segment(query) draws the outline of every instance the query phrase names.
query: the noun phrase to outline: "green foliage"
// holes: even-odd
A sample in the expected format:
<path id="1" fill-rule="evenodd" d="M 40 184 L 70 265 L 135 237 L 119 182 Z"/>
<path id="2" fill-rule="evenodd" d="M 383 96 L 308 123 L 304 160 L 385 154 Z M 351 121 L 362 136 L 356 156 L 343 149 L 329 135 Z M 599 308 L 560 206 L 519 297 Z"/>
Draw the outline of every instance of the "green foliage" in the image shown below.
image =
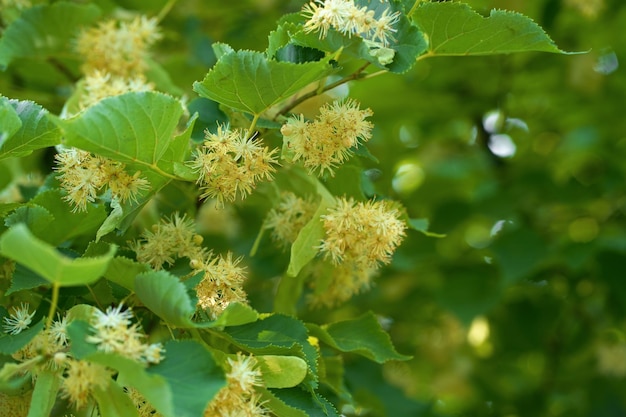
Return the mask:
<path id="1" fill-rule="evenodd" d="M 623 224 L 623 126 L 618 104 L 626 88 L 614 73 L 623 57 L 598 46 L 623 50 L 626 45 L 571 16 L 571 9 L 590 11 L 573 0 L 507 4 L 519 11 L 487 10 L 498 2 L 371 0 L 334 2 L 360 18 L 348 23 L 345 15 L 316 23 L 301 2 L 127 2 L 49 2 L 11 2 L 0 11 L 0 269 L 0 403 L 30 395 L 29 417 L 70 415 L 194 417 L 231 414 L 254 406 L 279 417 L 520 415 L 601 416 L 623 413 L 626 296 L 621 279 L 626 248 Z M 293 138 L 299 135 L 307 150 L 323 156 L 326 151 L 298 122 L 325 119 L 329 143 L 346 143 L 346 162 L 322 173 L 298 163 Z M 404 224 L 395 253 L 380 254 L 387 225 L 383 214 L 357 222 L 337 207 L 343 199 L 387 201 Z M 381 236 L 357 235 L 372 248 L 354 259 L 367 260 L 368 270 L 346 259 L 348 237 L 329 248 L 330 220 L 356 223 L 354 233 L 376 224 Z M 198 185 L 217 172 L 223 173 L 214 185 L 216 196 L 233 186 L 238 201 L 203 201 Z M 345 119 L 322 104 L 350 98 L 374 115 Z M 76 46 L 88 27 L 108 42 L 96 56 L 81 55 Z M 608 0 L 616 17 L 602 17 L 609 28 L 621 28 L 626 15 Z M 71 391 L 76 368 L 85 391 L 81 411 L 74 407 L 81 397 Z M 227 129 L 246 132 L 224 153 Z M 593 52 L 565 57 L 564 49 Z M 86 151 L 64 161 L 61 152 Z M 591 107 L 582 104 L 612 91 Z M 321 1 L 308 4 L 310 11 L 325 6 Z M 87 165 L 79 155 L 88 155 L 97 165 Z M 100 369 L 99 383 L 89 380 Z"/>

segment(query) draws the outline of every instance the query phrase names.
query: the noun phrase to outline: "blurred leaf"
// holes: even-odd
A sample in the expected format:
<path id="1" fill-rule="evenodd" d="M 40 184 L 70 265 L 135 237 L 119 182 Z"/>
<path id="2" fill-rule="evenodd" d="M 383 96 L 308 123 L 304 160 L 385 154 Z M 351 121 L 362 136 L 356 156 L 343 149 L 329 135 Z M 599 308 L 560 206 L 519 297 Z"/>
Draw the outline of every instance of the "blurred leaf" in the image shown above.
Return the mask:
<path id="1" fill-rule="evenodd" d="M 103 275 L 109 263 L 113 259 L 117 246 L 111 245 L 109 253 L 103 256 L 88 258 L 71 259 L 61 254 L 52 246 L 36 238 L 25 225 L 19 224 L 12 227 L 0 237 L 0 254 L 15 260 L 42 276 L 50 282 L 63 286 L 85 285 L 94 282 Z"/>
<path id="2" fill-rule="evenodd" d="M 208 73 L 202 82 L 194 82 L 194 90 L 202 97 L 208 98 L 238 110 L 258 115 L 273 105 L 285 99 L 310 83 L 329 75 L 334 72 L 329 63 L 324 61 L 299 64 L 270 60 L 262 53 L 250 51 L 235 51 L 221 56 L 217 63 Z"/>
<path id="3" fill-rule="evenodd" d="M 311 335 L 316 337 L 323 342 L 336 349 L 343 352 L 353 352 L 368 358 L 379 363 L 383 363 L 392 360 L 407 360 L 412 357 L 399 354 L 395 349 L 388 334 L 382 328 L 376 317 L 373 313 L 369 312 L 356 319 L 336 322 L 328 325 L 320 326 L 313 324 L 307 324 Z"/>
<path id="4" fill-rule="evenodd" d="M 50 5 L 37 5 L 24 11 L 20 17 L 9 25 L 4 31 L 0 40 L 0 70 L 4 70 L 16 58 L 20 57 L 43 58 L 67 55 L 68 48 L 74 41 L 81 27 L 88 26 L 96 20 L 100 14 L 99 8 L 92 4 L 80 4 L 65 2 L 58 2 Z"/>
<path id="5" fill-rule="evenodd" d="M 454 2 L 423 2 L 415 11 L 412 16 L 413 20 L 419 25 L 426 34 L 429 42 L 427 56 L 464 55 L 481 55 L 533 51 L 539 51 L 557 53 L 566 53 L 559 49 L 541 27 L 531 19 L 519 13 L 493 9 L 487 19 L 477 13 L 466 4 Z"/>
<path id="6" fill-rule="evenodd" d="M 326 200 L 321 200 L 319 205 L 311 220 L 300 230 L 296 239 L 291 247 L 291 252 L 290 261 L 285 279 L 296 277 L 304 266 L 314 259 L 318 252 L 317 246 L 319 246 L 325 235 L 322 221 L 320 216 L 326 213 L 327 209 L 331 206 Z"/>
<path id="7" fill-rule="evenodd" d="M 110 380 L 108 384 L 104 390 L 98 386 L 94 387 L 91 391 L 91 394 L 98 404 L 98 411 L 102 417 L 139 417 L 138 411 L 130 397 L 114 380 Z"/>
<path id="8" fill-rule="evenodd" d="M 548 249 L 546 245 L 538 235 L 532 230 L 528 228 L 521 228 L 511 231 L 503 230 L 497 237 L 491 247 L 494 254 L 494 258 L 501 267 L 504 279 L 504 284 L 510 285 L 523 278 L 533 271 L 548 254 Z"/>
<path id="9" fill-rule="evenodd" d="M 15 269 L 15 270 L 11 279 L 11 287 L 6 291 L 5 296 L 22 290 L 35 288 L 44 285 L 49 285 L 49 282 L 38 274 L 32 271 L 21 264 L 17 263 Z"/>
<path id="10" fill-rule="evenodd" d="M 58 391 L 62 382 L 57 373 L 46 369 L 37 371 L 36 376 L 36 380 L 27 417 L 48 417 L 50 414 L 55 403 Z"/>
<path id="11" fill-rule="evenodd" d="M 432 237 L 442 238 L 446 236 L 445 234 L 436 233 L 428 231 L 429 225 L 429 220 L 425 218 L 419 219 L 408 219 L 408 226 L 412 229 L 420 232 L 427 236 Z"/>

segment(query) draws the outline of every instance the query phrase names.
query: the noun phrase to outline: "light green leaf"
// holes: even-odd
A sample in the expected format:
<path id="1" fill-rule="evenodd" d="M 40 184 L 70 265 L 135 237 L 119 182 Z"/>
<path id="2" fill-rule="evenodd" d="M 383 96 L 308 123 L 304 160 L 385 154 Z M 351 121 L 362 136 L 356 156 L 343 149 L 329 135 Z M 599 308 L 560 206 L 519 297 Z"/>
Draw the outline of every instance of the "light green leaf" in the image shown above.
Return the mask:
<path id="1" fill-rule="evenodd" d="M 178 417 L 189 417 L 202 416 L 207 405 L 217 393 L 226 383 L 223 371 L 216 363 L 210 352 L 197 342 L 189 340 L 183 341 L 170 341 L 164 345 L 165 359 L 158 364 L 150 367 L 147 372 L 164 378 L 169 385 L 173 400 L 174 408 L 174 415 Z"/>
<path id="2" fill-rule="evenodd" d="M 110 263 L 103 276 L 110 281 L 115 283 L 129 290 L 134 292 L 135 288 L 135 278 L 138 274 L 148 272 L 150 269 L 148 265 L 134 261 L 128 258 L 117 256 Z"/>
<path id="3" fill-rule="evenodd" d="M 38 372 L 28 414 L 27 417 L 48 417 L 55 403 L 57 393 L 61 383 L 61 379 L 56 372 L 44 369 Z"/>
<path id="4" fill-rule="evenodd" d="M 285 99 L 310 83 L 329 75 L 335 71 L 328 61 L 313 62 L 298 64 L 270 60 L 263 53 L 250 51 L 237 51 L 224 54 L 217 63 L 208 73 L 202 82 L 195 82 L 193 89 L 202 97 L 208 98 L 235 109 L 254 114 L 259 114 L 273 105 Z"/>
<path id="5" fill-rule="evenodd" d="M 262 376 L 263 382 L 263 386 L 267 388 L 287 388 L 296 386 L 303 381 L 307 373 L 307 365 L 305 361 L 299 357 L 293 356 L 265 355 L 256 356 Z"/>
<path id="6" fill-rule="evenodd" d="M 136 407 L 128 395 L 124 391 L 115 381 L 111 380 L 106 388 L 95 387 L 91 391 L 91 393 L 98 405 L 98 409 L 101 417 L 139 417 L 139 415 Z"/>
<path id="7" fill-rule="evenodd" d="M 198 324 L 198 327 L 218 327 L 237 326 L 254 322 L 259 318 L 258 312 L 253 309 L 248 305 L 239 303 L 231 303 L 226 308 L 217 318 L 216 320 L 210 323 L 206 323 Z"/>
<path id="8" fill-rule="evenodd" d="M 318 252 L 317 246 L 319 246 L 325 234 L 320 216 L 324 214 L 331 205 L 325 200 L 321 200 L 319 205 L 311 220 L 301 229 L 296 239 L 291 247 L 291 251 L 290 262 L 287 271 L 288 277 L 296 277 L 304 266 L 314 259 Z"/>
<path id="9" fill-rule="evenodd" d="M 106 98 L 70 119 L 58 121 L 64 131 L 67 145 L 92 152 L 136 167 L 141 170 L 149 170 L 165 176 L 173 172 L 164 173 L 157 166 L 172 143 L 171 139 L 183 111 L 180 101 L 170 96 L 155 92 L 131 92 L 122 95 Z"/>
<path id="10" fill-rule="evenodd" d="M 20 128 L 8 136 L 3 136 L 3 132 L 0 131 L 0 159 L 11 157 L 19 157 L 28 155 L 37 149 L 48 147 L 60 143 L 61 139 L 61 131 L 53 122 L 50 118 L 48 111 L 32 101 L 9 100 L 2 97 L 0 100 L 0 106 L 6 107 L 7 104 L 13 108 L 21 123 Z M 13 130 L 15 121 L 9 120 L 9 130 Z"/>
<path id="11" fill-rule="evenodd" d="M 24 224 L 18 224 L 6 231 L 0 238 L 0 254 L 16 261 L 22 264 L 51 282 L 63 286 L 85 285 L 94 282 L 104 274 L 116 251 L 116 246 L 111 246 L 108 254 L 98 257 L 72 259 L 59 253 L 54 247 L 42 241 L 34 236 Z"/>
<path id="12" fill-rule="evenodd" d="M 92 4 L 80 4 L 65 2 L 58 2 L 51 5 L 38 5 L 24 11 L 21 16 L 10 24 L 3 33 L 0 42 L 0 70 L 4 70 L 16 58 L 23 57 L 44 58 L 48 56 L 56 57 L 66 55 L 68 50 L 68 46 L 73 43 L 81 27 L 87 26 L 96 21 L 100 14 L 99 8 Z"/>
<path id="13" fill-rule="evenodd" d="M 554 43 L 541 27 L 528 17 L 515 12 L 499 10 L 492 10 L 489 17 L 484 17 L 473 10 L 466 4 L 454 2 L 424 2 L 417 8 L 412 16 L 414 20 L 427 35 L 429 43 L 428 51 L 425 56 L 468 55 L 484 55 L 530 51 L 539 51 L 557 53 L 564 53 Z"/>
<path id="14" fill-rule="evenodd" d="M 185 286 L 177 277 L 165 271 L 152 271 L 137 275 L 135 279 L 135 291 L 140 300 L 145 304 L 145 306 L 164 320 L 169 324 L 178 327 L 193 327 L 196 325 L 190 320 L 195 311 L 195 306 L 193 304 Z"/>
<path id="15" fill-rule="evenodd" d="M 318 326 L 314 324 L 306 324 L 311 334 L 330 346 L 343 352 L 351 352 L 356 353 L 379 363 L 383 363 L 392 360 L 407 360 L 412 357 L 397 353 L 391 342 L 389 335 L 381 328 L 380 324 L 373 313 L 369 312 L 356 319 L 343 321 L 324 326 Z"/>
<path id="16" fill-rule="evenodd" d="M 84 359 L 109 367 L 118 371 L 117 381 L 121 386 L 128 387 L 133 387 L 139 391 L 147 401 L 159 411 L 164 416 L 174 416 L 174 408 L 172 394 L 170 387 L 165 378 L 160 375 L 152 373 L 148 373 L 145 367 L 136 361 L 113 354 L 109 354 L 98 352 L 85 357 Z"/>

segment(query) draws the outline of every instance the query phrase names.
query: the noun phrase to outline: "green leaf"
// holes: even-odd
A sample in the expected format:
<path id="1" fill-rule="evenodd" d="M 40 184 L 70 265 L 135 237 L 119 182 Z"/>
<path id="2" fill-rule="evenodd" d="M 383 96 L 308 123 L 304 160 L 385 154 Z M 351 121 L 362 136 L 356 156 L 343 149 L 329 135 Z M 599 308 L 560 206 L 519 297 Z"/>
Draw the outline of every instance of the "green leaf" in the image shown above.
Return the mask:
<path id="1" fill-rule="evenodd" d="M 193 327 L 196 325 L 190 320 L 195 311 L 195 306 L 192 302 L 187 292 L 185 285 L 175 276 L 166 271 L 152 271 L 137 275 L 135 279 L 135 291 L 140 300 L 145 304 L 145 306 L 164 320 L 169 324 L 178 327 Z"/>
<path id="2" fill-rule="evenodd" d="M 83 359 L 97 352 L 97 347 L 95 344 L 87 342 L 86 338 L 91 335 L 93 331 L 88 321 L 84 320 L 91 320 L 91 316 L 80 318 L 72 318 L 72 319 L 67 327 L 67 334 L 71 342 L 70 349 L 73 357 L 77 359 Z M 83 309 L 83 313 L 88 310 Z"/>
<path id="3" fill-rule="evenodd" d="M 21 123 L 20 128 L 7 136 L 5 132 L 0 132 L 0 160 L 9 157 L 21 157 L 31 154 L 34 150 L 59 144 L 61 140 L 61 131 L 50 118 L 48 111 L 32 101 L 9 100 L 0 96 L 0 108 L 4 107 L 6 109 L 7 104 L 14 109 L 14 113 L 19 119 Z M 13 130 L 15 126 L 15 120 L 9 116 L 10 120 L 6 121 L 10 124 L 5 128 L 4 123 L 0 124 L 3 129 Z"/>
<path id="4" fill-rule="evenodd" d="M 172 395 L 174 407 L 174 415 L 178 417 L 189 417 L 202 416 L 207 405 L 220 389 L 226 385 L 224 373 L 216 363 L 210 352 L 197 342 L 189 340 L 183 341 L 170 341 L 164 345 L 165 359 L 159 364 L 149 367 L 147 373 L 161 376 L 167 381 Z"/>
<path id="5" fill-rule="evenodd" d="M 427 56 L 466 55 L 484 55 L 530 51 L 539 51 L 557 53 L 564 53 L 554 43 L 541 27 L 528 17 L 515 12 L 499 10 L 492 10 L 489 17 L 484 17 L 473 10 L 466 4 L 454 2 L 425 2 L 418 7 L 412 16 L 414 20 L 427 35 L 429 43 Z"/>
<path id="6" fill-rule="evenodd" d="M 55 371 L 45 370 L 38 371 L 34 389 L 27 417 L 48 417 L 55 403 L 57 393 L 61 384 L 61 379 Z"/>
<path id="7" fill-rule="evenodd" d="M 44 327 L 44 320 L 42 320 L 16 335 L 12 335 L 5 333 L 0 333 L 0 353 L 5 354 L 12 354 L 28 344 Z"/>
<path id="8" fill-rule="evenodd" d="M 280 314 L 274 314 L 261 320 L 245 325 L 225 328 L 224 333 L 228 335 L 235 344 L 253 353 L 261 355 L 296 355 L 305 360 L 310 371 L 307 379 L 312 387 L 316 387 L 318 351 L 308 342 L 308 332 L 303 322 L 292 317 Z"/>
<path id="9" fill-rule="evenodd" d="M 32 199 L 29 203 L 44 207 L 51 213 L 55 221 L 48 224 L 45 229 L 46 240 L 53 244 L 59 244 L 70 239 L 84 235 L 92 235 L 104 221 L 106 217 L 106 213 L 104 205 L 97 205 L 87 204 L 87 211 L 79 212 L 70 211 L 67 202 L 62 200 L 62 192 L 58 189 L 51 189 L 38 194 Z M 34 233 L 37 229 L 30 228 Z"/>
<path id="10" fill-rule="evenodd" d="M 107 366 L 118 371 L 117 381 L 121 386 L 128 387 L 133 387 L 139 391 L 147 401 L 159 411 L 164 416 L 174 416 L 174 407 L 171 388 L 165 378 L 157 374 L 147 372 L 146 368 L 136 361 L 113 354 L 109 354 L 98 352 L 88 356 L 84 359 Z"/>
<path id="11" fill-rule="evenodd" d="M 139 415 L 136 407 L 128 395 L 124 391 L 115 381 L 111 380 L 105 390 L 98 387 L 96 387 L 90 391 L 98 405 L 99 413 L 101 417 L 139 417 Z"/>
<path id="12" fill-rule="evenodd" d="M 290 262 L 287 271 L 287 277 L 296 277 L 304 266 L 314 259 L 318 252 L 316 248 L 321 242 L 325 235 L 322 221 L 320 216 L 324 214 L 331 205 L 325 200 L 321 200 L 319 205 L 311 220 L 301 229 L 296 239 L 291 247 L 291 251 Z"/>
<path id="13" fill-rule="evenodd" d="M 278 417 L 311 417 L 306 412 L 300 409 L 293 407 L 277 397 L 271 390 L 262 388 L 257 388 L 256 391 L 261 395 L 260 399 L 263 403 L 265 408 L 269 409 L 274 414 Z"/>
<path id="14" fill-rule="evenodd" d="M 0 254 L 17 261 L 43 277 L 52 283 L 64 286 L 86 285 L 95 281 L 102 276 L 116 252 L 116 246 L 111 245 L 108 255 L 97 257 L 72 259 L 59 253 L 54 247 L 36 238 L 25 225 L 19 224 L 6 231 L 0 238 Z"/>
<path id="15" fill-rule="evenodd" d="M 503 274 L 505 284 L 513 284 L 531 273 L 547 255 L 548 248 L 539 235 L 529 228 L 521 228 L 513 230 L 507 230 L 510 228 L 506 228 L 498 234 L 498 235 L 491 247 L 497 264 L 499 264 Z"/>
<path id="16" fill-rule="evenodd" d="M 0 97 L 0 152 L 4 144 L 9 138 L 19 130 L 22 125 L 22 123 L 13 106 L 10 104 L 8 99 L 4 97 Z"/>
<path id="17" fill-rule="evenodd" d="M 407 360 L 412 357 L 399 354 L 392 345 L 390 337 L 382 328 L 376 317 L 373 313 L 369 312 L 356 319 L 337 322 L 324 326 L 319 326 L 312 324 L 307 325 L 311 334 L 330 346 L 343 352 L 351 352 L 359 354 L 378 363 L 382 363 L 392 360 Z"/>
<path id="18" fill-rule="evenodd" d="M 138 274 L 147 272 L 151 269 L 147 264 L 143 264 L 132 260 L 128 258 L 118 256 L 112 260 L 104 274 L 104 277 L 110 281 L 115 283 L 129 290 L 134 292 L 135 286 L 135 278 Z"/>
<path id="19" fill-rule="evenodd" d="M 172 141 L 171 139 L 183 111 L 180 101 L 170 96 L 155 92 L 131 92 L 122 95 L 106 98 L 70 119 L 58 121 L 64 131 L 67 145 L 92 152 L 136 167 L 152 171 L 162 175 L 173 174 L 173 172 L 163 173 L 156 165 L 164 157 Z"/>
<path id="20" fill-rule="evenodd" d="M 265 110 L 290 96 L 309 84 L 331 74 L 335 71 L 328 61 L 313 62 L 298 64 L 270 60 L 263 53 L 250 51 L 238 51 L 227 53 L 221 57 L 214 67 L 209 71 L 202 82 L 195 82 L 193 88 L 200 96 L 211 99 L 232 108 L 257 115 Z"/>
<path id="21" fill-rule="evenodd" d="M 295 388 L 283 389 L 279 390 L 275 389 L 270 390 L 274 396 L 289 406 L 302 411 L 309 417 L 340 417 L 333 405 L 323 397 L 315 392 L 307 392 L 297 387 Z"/>
<path id="22" fill-rule="evenodd" d="M 19 18 L 11 23 L 3 33 L 0 42 L 0 70 L 4 70 L 15 58 L 22 57 L 40 58 L 62 56 L 67 54 L 68 48 L 75 40 L 77 34 L 81 27 L 89 25 L 98 19 L 100 12 L 99 8 L 92 4 L 80 4 L 64 2 L 58 2 L 51 5 L 39 5 L 25 10 Z"/>
<path id="23" fill-rule="evenodd" d="M 44 285 L 49 285 L 49 282 L 39 275 L 30 270 L 21 264 L 16 264 L 15 270 L 11 279 L 11 286 L 7 291 L 5 295 L 9 295 L 16 292 L 26 289 L 30 289 L 38 287 Z"/>
<path id="24" fill-rule="evenodd" d="M 259 318 L 258 312 L 253 309 L 248 305 L 239 303 L 231 303 L 226 308 L 217 318 L 214 322 L 198 324 L 198 327 L 217 327 L 237 326 L 254 322 Z M 210 326 L 206 325 L 210 324 Z"/>
<path id="25" fill-rule="evenodd" d="M 263 386 L 267 388 L 288 388 L 296 386 L 303 381 L 307 373 L 307 364 L 303 359 L 293 356 L 265 355 L 256 356 L 262 376 L 263 382 Z"/>
<path id="26" fill-rule="evenodd" d="M 5 226 L 10 227 L 20 223 L 25 224 L 33 233 L 36 237 L 50 243 L 61 243 L 50 241 L 46 233 L 46 228 L 50 225 L 54 223 L 55 219 L 49 211 L 44 208 L 37 205 L 30 205 L 17 208 L 15 211 L 5 218 Z"/>

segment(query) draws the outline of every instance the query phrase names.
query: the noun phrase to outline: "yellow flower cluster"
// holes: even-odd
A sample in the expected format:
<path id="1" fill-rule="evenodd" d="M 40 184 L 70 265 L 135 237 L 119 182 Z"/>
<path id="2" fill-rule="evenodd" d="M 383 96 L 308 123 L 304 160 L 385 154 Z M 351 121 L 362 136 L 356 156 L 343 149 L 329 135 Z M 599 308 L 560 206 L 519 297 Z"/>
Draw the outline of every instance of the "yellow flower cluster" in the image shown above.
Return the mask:
<path id="1" fill-rule="evenodd" d="M 190 260 L 190 266 L 197 273 L 203 272 L 203 278 L 196 288 L 198 300 L 197 304 L 199 308 L 207 309 L 211 317 L 215 318 L 232 302 L 247 303 L 247 295 L 242 285 L 246 279 L 245 268 L 239 266 L 241 258 L 234 259 L 230 252 L 225 256 L 215 256 L 200 245 L 203 240 L 202 236 L 195 233 L 193 221 L 175 213 L 170 219 L 163 220 L 160 224 L 154 225 L 151 231 L 145 231 L 139 240 L 131 244 L 131 248 L 135 251 L 138 261 L 150 264 L 155 269 L 161 269 L 164 264 L 172 265 L 176 258 L 184 257 Z"/>
<path id="2" fill-rule="evenodd" d="M 336 101 L 331 104 L 326 104 L 320 108 L 320 113 L 314 122 L 305 121 L 303 116 L 292 117 L 280 128 L 288 147 L 292 153 L 294 161 L 302 160 L 304 166 L 311 172 L 317 171 L 320 176 L 327 170 L 332 176 L 334 167 L 342 163 L 352 155 L 351 148 L 355 147 L 371 138 L 372 123 L 364 119 L 374 114 L 370 109 L 360 110 L 358 102 L 352 100 L 342 101 Z"/>
<path id="3" fill-rule="evenodd" d="M 158 270 L 162 268 L 164 263 L 170 265 L 174 263 L 175 258 L 185 257 L 191 260 L 198 259 L 203 259 L 206 255 L 206 251 L 201 245 L 203 238 L 195 232 L 195 228 L 193 220 L 175 213 L 168 219 L 164 219 L 158 224 L 153 225 L 151 231 L 145 230 L 138 241 L 131 243 L 131 249 L 135 251 L 137 260 L 140 262 L 150 264 L 153 269 Z"/>
<path id="4" fill-rule="evenodd" d="M 268 410 L 263 407 L 258 395 L 253 388 L 256 386 L 262 386 L 261 373 L 257 367 L 257 362 L 255 358 L 251 356 L 246 356 L 239 352 L 235 359 L 229 358 L 227 360 L 229 369 L 226 370 L 227 386 L 221 389 L 216 396 L 210 403 L 204 413 L 204 417 L 230 417 L 234 416 L 249 417 L 264 417 L 270 415 Z"/>
<path id="5" fill-rule="evenodd" d="M 325 262 L 316 264 L 312 272 L 313 279 L 311 285 L 313 292 L 307 296 L 307 303 L 313 307 L 333 307 L 336 305 L 347 301 L 355 295 L 370 288 L 372 279 L 376 270 L 370 269 L 361 269 L 350 264 L 333 265 L 329 265 Z"/>
<path id="6" fill-rule="evenodd" d="M 104 390 L 107 388 L 111 380 L 112 372 L 102 365 L 84 360 L 69 359 L 67 362 L 67 368 L 61 384 L 61 397 L 67 399 L 77 409 L 84 407 L 88 402 L 92 392 L 97 389 Z"/>
<path id="7" fill-rule="evenodd" d="M 92 105 L 105 98 L 123 94 L 129 92 L 133 92 L 150 91 L 154 90 L 154 85 L 147 82 L 146 77 L 140 74 L 130 77 L 125 77 L 117 75 L 112 75 L 106 72 L 98 70 L 97 69 L 85 76 L 83 83 L 84 94 L 81 98 L 79 106 L 84 109 Z"/>
<path id="8" fill-rule="evenodd" d="M 225 201 L 235 201 L 238 196 L 245 198 L 255 187 L 257 182 L 264 179 L 271 180 L 276 162 L 276 148 L 270 151 L 267 147 L 263 147 L 260 139 L 248 138 L 248 132 L 240 129 L 230 130 L 222 126 L 218 126 L 217 133 L 206 132 L 205 140 L 202 146 L 198 149 L 190 166 L 198 175 L 198 182 L 201 186 L 202 193 L 201 198 L 216 198 L 219 205 L 223 205 Z"/>
<path id="9" fill-rule="evenodd" d="M 191 263 L 192 268 L 198 272 L 204 272 L 202 280 L 195 288 L 198 300 L 197 305 L 201 308 L 207 310 L 213 320 L 232 302 L 247 303 L 247 294 L 243 288 L 243 284 L 247 278 L 245 274 L 245 268 L 239 266 L 241 258 L 233 259 L 232 253 L 229 252 L 226 256 L 208 257 L 204 261 L 193 260 Z"/>
<path id="10" fill-rule="evenodd" d="M 95 70 L 100 70 L 114 75 L 125 76 L 132 76 L 143 73 L 146 69 L 145 60 L 149 47 L 161 38 L 157 19 L 139 16 L 129 22 L 110 20 L 100 23 L 97 27 L 88 29 L 81 33 L 76 44 L 77 51 L 84 57 L 85 61 L 83 71 L 88 74 Z"/>
<path id="11" fill-rule="evenodd" d="M 277 206 L 271 209 L 268 213 L 264 223 L 264 227 L 272 230 L 272 236 L 275 241 L 285 247 L 292 244 L 296 239 L 300 231 L 312 218 L 317 208 L 317 204 L 311 199 L 303 199 L 290 192 L 282 192 L 280 201 Z"/>
<path id="12" fill-rule="evenodd" d="M 133 175 L 127 174 L 125 164 L 98 156 L 94 156 L 88 152 L 73 148 L 69 148 L 56 155 L 57 165 L 54 169 L 61 174 L 58 177 L 62 187 L 67 193 L 64 199 L 73 205 L 73 211 L 86 211 L 88 203 L 93 203 L 98 195 L 102 193 L 107 186 L 110 191 L 112 199 L 120 203 L 128 201 L 135 201 L 141 192 L 149 188 L 149 182 L 140 176 L 139 170 Z"/>
<path id="13" fill-rule="evenodd" d="M 136 323 L 130 322 L 133 317 L 130 307 L 122 312 L 123 305 L 119 304 L 116 308 L 110 307 L 104 313 L 96 308 L 90 324 L 94 333 L 86 337 L 86 341 L 97 345 L 98 350 L 108 353 L 116 353 L 137 362 L 144 364 L 155 364 L 160 362 L 163 358 L 163 349 L 160 343 L 150 344 L 143 343 L 146 334 L 140 333 L 140 326 Z"/>
<path id="14" fill-rule="evenodd" d="M 326 214 L 321 216 L 325 232 L 325 236 L 319 248 L 335 265 L 344 264 L 352 265 L 361 270 L 376 269 L 380 263 L 389 263 L 393 253 L 404 237 L 406 226 L 400 218 L 400 212 L 384 201 L 356 202 L 352 199 L 340 198 L 334 207 L 330 208 Z"/>
<path id="15" fill-rule="evenodd" d="M 400 12 L 391 13 L 387 8 L 377 18 L 374 11 L 364 7 L 359 7 L 351 0 L 315 0 L 305 5 L 302 11 L 307 20 L 304 26 L 305 33 L 319 31 L 320 38 L 325 38 L 330 27 L 345 35 L 358 35 L 371 42 L 378 43 L 385 48 L 393 38 L 392 34 L 397 31 L 393 26 L 399 21 Z"/>
<path id="16" fill-rule="evenodd" d="M 0 391 L 0 410 L 2 410 L 2 416 L 11 417 L 28 417 L 30 406 L 33 391 L 26 392 L 15 395 L 10 395 Z"/>

